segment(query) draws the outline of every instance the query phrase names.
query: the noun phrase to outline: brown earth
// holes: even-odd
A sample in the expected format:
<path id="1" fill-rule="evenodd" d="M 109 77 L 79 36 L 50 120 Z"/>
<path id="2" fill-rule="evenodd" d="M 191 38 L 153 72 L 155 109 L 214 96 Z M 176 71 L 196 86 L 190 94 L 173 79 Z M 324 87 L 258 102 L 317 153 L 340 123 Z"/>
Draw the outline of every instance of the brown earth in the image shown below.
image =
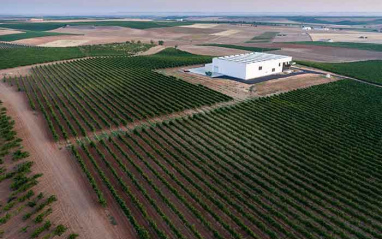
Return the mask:
<path id="1" fill-rule="evenodd" d="M 49 195 L 53 194 L 57 196 L 59 202 L 56 202 L 53 216 L 59 218 L 60 222 L 68 227 L 73 231 L 81 235 L 81 238 L 87 238 L 91 239 L 98 238 L 102 239 L 109 238 L 126 238 L 130 234 L 127 228 L 119 226 L 112 226 L 108 220 L 105 208 L 102 208 L 97 202 L 96 197 L 86 178 L 81 171 L 74 159 L 70 154 L 68 150 L 62 149 L 52 142 L 43 119 L 42 114 L 36 114 L 30 109 L 26 98 L 14 89 L 0 82 L 0 91 L 1 99 L 8 110 L 9 115 L 15 120 L 18 136 L 22 139 L 25 150 L 30 152 L 31 155 L 30 160 L 35 161 L 34 171 L 44 173 L 37 188 Z"/>
<path id="2" fill-rule="evenodd" d="M 302 74 L 304 75 L 299 75 L 285 78 L 268 81 L 260 83 L 253 85 L 253 89 L 249 90 L 257 96 L 267 96 L 280 93 L 298 89 L 305 88 L 316 85 L 323 84 L 339 80 L 339 78 L 327 78 L 323 75 L 311 74 Z"/>
<path id="3" fill-rule="evenodd" d="M 8 29 L 0 29 L 0 36 L 5 35 L 13 34 L 24 33 L 21 31 L 14 30 Z"/>
<path id="4" fill-rule="evenodd" d="M 339 79 L 337 78 L 331 78 L 329 79 L 322 75 L 314 74 L 309 74 L 297 75 L 279 79 L 271 80 L 265 82 L 253 84 L 247 84 L 227 79 L 217 78 L 213 78 L 188 72 L 184 72 L 184 70 L 199 67 L 202 65 L 197 66 L 183 67 L 167 69 L 158 71 L 164 74 L 174 76 L 194 84 L 200 84 L 217 91 L 232 97 L 236 100 L 244 100 L 249 98 L 272 95 L 278 93 L 285 92 L 297 89 L 309 87 L 315 85 L 328 83 Z"/>

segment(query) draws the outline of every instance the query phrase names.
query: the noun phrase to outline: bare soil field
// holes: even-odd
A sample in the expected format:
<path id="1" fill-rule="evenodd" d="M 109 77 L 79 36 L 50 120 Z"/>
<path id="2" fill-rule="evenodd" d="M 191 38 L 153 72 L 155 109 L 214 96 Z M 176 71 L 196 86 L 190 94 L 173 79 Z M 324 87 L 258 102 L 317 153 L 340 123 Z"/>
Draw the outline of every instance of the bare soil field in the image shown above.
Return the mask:
<path id="1" fill-rule="evenodd" d="M 227 48 L 211 46 L 203 46 L 187 45 L 183 45 L 178 47 L 180 48 L 178 49 L 185 51 L 195 54 L 201 55 L 218 56 L 232 55 L 237 54 L 248 53 L 249 51 Z"/>
<path id="2" fill-rule="evenodd" d="M 323 84 L 339 80 L 338 78 L 327 78 L 323 75 L 309 74 L 305 74 L 301 75 L 298 75 L 290 77 L 263 82 L 253 85 L 253 89 L 252 87 L 250 92 L 257 96 L 266 96 L 280 93 L 298 89 L 305 88 L 316 85 Z"/>
<path id="3" fill-rule="evenodd" d="M 0 36 L 3 35 L 8 35 L 13 34 L 24 33 L 21 31 L 13 30 L 9 29 L 0 29 Z"/>
<path id="4" fill-rule="evenodd" d="M 83 45 L 87 43 L 89 41 L 87 40 L 58 40 L 51 42 L 39 45 L 39 46 L 48 47 L 67 47 Z"/>
<path id="5" fill-rule="evenodd" d="M 212 34 L 212 35 L 217 36 L 230 36 L 240 32 L 242 31 L 236 30 L 226 30 L 221 32 L 220 32 Z"/>
<path id="6" fill-rule="evenodd" d="M 292 56 L 296 60 L 316 61 L 323 62 L 348 62 L 370 60 L 375 60 L 382 59 L 382 53 L 378 52 L 362 50 L 354 49 L 341 48 L 322 46 L 304 45 L 281 43 L 276 43 L 272 44 L 245 44 L 246 46 L 265 47 L 271 47 L 280 48 L 282 49 L 277 51 L 273 51 L 270 53 Z"/>
<path id="7" fill-rule="evenodd" d="M 353 42 L 370 43 L 374 43 L 381 44 L 382 42 L 382 34 L 378 33 L 364 32 L 354 32 L 348 31 L 346 32 L 320 32 L 310 33 L 310 37 L 311 36 L 313 41 L 318 41 L 326 39 L 331 39 L 336 42 Z M 368 37 L 366 38 L 360 38 L 362 37 Z"/>
<path id="8" fill-rule="evenodd" d="M 0 94 L 5 106 L 8 110 L 9 115 L 15 120 L 18 136 L 22 139 L 25 150 L 29 151 L 31 155 L 31 159 L 35 162 L 34 169 L 38 172 L 43 172 L 44 176 L 40 180 L 38 187 L 42 187 L 45 193 L 56 195 L 58 199 L 54 213 L 57 213 L 55 217 L 59 218 L 59 222 L 69 226 L 72 230 L 81 235 L 81 238 L 98 238 L 102 239 L 109 238 L 126 238 L 129 234 L 129 228 L 121 225 L 117 226 L 112 226 L 106 214 L 106 209 L 101 207 L 96 201 L 96 198 L 86 179 L 74 159 L 67 150 L 61 148 L 57 145 L 53 143 L 47 131 L 42 114 L 36 115 L 30 108 L 25 97 L 14 89 L 0 82 Z"/>
<path id="9" fill-rule="evenodd" d="M 193 28 L 202 29 L 213 28 L 219 25 L 217 24 L 194 24 L 192 25 L 188 25 L 182 26 L 180 27 L 189 28 Z"/>

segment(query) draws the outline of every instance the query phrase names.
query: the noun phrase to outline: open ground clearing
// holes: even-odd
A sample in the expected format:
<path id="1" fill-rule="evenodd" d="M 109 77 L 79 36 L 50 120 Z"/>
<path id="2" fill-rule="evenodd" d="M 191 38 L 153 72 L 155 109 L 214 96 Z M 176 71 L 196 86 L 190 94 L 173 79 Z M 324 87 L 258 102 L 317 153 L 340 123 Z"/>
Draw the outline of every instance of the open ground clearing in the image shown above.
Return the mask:
<path id="1" fill-rule="evenodd" d="M 240 32 L 240 30 L 228 30 L 220 32 L 216 33 L 214 33 L 211 35 L 218 36 L 230 36 L 236 34 Z"/>
<path id="2" fill-rule="evenodd" d="M 199 67 L 197 66 L 190 66 L 188 67 L 182 67 L 160 70 L 158 72 L 168 75 L 174 76 L 194 84 L 200 84 L 219 92 L 230 96 L 236 100 L 242 100 L 257 97 L 270 95 L 308 87 L 315 85 L 323 84 L 339 80 L 336 78 L 331 78 L 329 79 L 322 75 L 312 74 L 303 74 L 280 79 L 270 80 L 262 83 L 250 84 L 242 83 L 231 79 L 213 78 L 184 71 L 192 68 Z"/>
<path id="3" fill-rule="evenodd" d="M 89 41 L 87 40 L 56 40 L 51 42 L 39 45 L 39 46 L 48 47 L 68 47 L 75 46 L 84 45 Z"/>
<path id="4" fill-rule="evenodd" d="M 0 29 L 0 36 L 13 34 L 24 33 L 21 31 L 7 29 Z"/>
<path id="5" fill-rule="evenodd" d="M 191 24 L 193 25 L 180 26 L 182 27 L 189 28 L 193 28 L 204 29 L 213 28 L 219 25 L 215 24 Z"/>

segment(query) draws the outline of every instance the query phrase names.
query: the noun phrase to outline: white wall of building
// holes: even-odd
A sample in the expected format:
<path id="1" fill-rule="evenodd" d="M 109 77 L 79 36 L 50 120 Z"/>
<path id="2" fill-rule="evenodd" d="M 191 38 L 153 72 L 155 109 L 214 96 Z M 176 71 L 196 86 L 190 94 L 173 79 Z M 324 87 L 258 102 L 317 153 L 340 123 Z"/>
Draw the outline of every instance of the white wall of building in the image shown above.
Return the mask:
<path id="1" fill-rule="evenodd" d="M 246 77 L 246 64 L 240 63 L 241 62 L 236 62 L 224 60 L 222 60 L 218 58 L 213 58 L 213 62 L 212 71 L 218 73 L 229 76 L 241 79 L 245 79 Z"/>
<path id="2" fill-rule="evenodd" d="M 283 70 L 283 65 L 292 61 L 292 58 L 284 58 L 286 59 L 272 60 L 263 62 L 259 62 L 250 64 L 247 65 L 246 70 L 246 75 L 245 80 L 252 79 L 269 75 L 281 73 Z M 261 66 L 261 71 L 260 69 Z"/>
<path id="3" fill-rule="evenodd" d="M 247 80 L 265 76 L 280 73 L 283 71 L 283 65 L 291 62 L 293 57 L 284 57 L 286 58 L 265 61 L 248 64 L 245 63 L 232 61 L 216 58 L 213 59 L 212 68 L 212 72 L 219 73 L 228 76 L 240 79 Z M 210 66 L 207 68 L 211 70 Z"/>

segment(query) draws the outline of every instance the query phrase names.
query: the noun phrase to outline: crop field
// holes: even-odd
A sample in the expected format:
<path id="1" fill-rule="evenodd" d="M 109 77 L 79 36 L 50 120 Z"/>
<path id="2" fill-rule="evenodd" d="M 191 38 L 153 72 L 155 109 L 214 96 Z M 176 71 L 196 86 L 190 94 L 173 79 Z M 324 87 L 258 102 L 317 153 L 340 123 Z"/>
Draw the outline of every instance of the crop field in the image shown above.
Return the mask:
<path id="1" fill-rule="evenodd" d="M 223 44 L 202 44 L 202 46 L 211 46 L 227 48 L 242 50 L 250 51 L 255 52 L 264 52 L 271 51 L 280 50 L 280 48 L 262 48 L 258 47 L 242 46 L 237 45 Z"/>
<path id="2" fill-rule="evenodd" d="M 381 238 L 382 222 L 382 187 L 381 172 L 382 140 L 381 111 L 382 89 L 348 80 L 344 80 L 274 96 L 248 101 L 229 107 L 220 108 L 210 112 L 139 128 L 99 141 L 72 147 L 73 153 L 90 182 L 102 205 L 119 205 L 135 231 L 137 238 L 363 238 Z"/>
<path id="3" fill-rule="evenodd" d="M 277 36 L 279 32 L 265 32 L 260 35 L 254 37 L 247 43 L 265 43 L 270 42 Z"/>
<path id="4" fill-rule="evenodd" d="M 73 47 L 25 47 L 11 48 L 8 46 L 22 46 L 20 45 L 13 45 L 5 43 L 0 43 L 0 69 L 4 69 L 33 64 L 77 58 L 93 56 L 109 56 L 116 55 L 129 56 L 142 51 L 146 51 L 155 45 L 150 44 L 125 42 L 127 43 L 99 44 L 101 45 L 89 45 Z"/>
<path id="5" fill-rule="evenodd" d="M 0 50 L 8 49 L 21 48 L 32 47 L 30 46 L 24 45 L 14 44 L 10 43 L 0 42 Z"/>
<path id="6" fill-rule="evenodd" d="M 49 36 L 67 35 L 71 35 L 73 34 L 59 33 L 52 32 L 38 31 L 27 31 L 23 33 L 10 34 L 6 35 L 1 35 L 0 37 L 0 41 L 10 41 L 8 42 L 24 39 L 33 38 Z"/>
<path id="7" fill-rule="evenodd" d="M 378 60 L 372 61 L 363 61 L 359 62 L 341 63 L 322 63 L 316 62 L 298 61 L 299 64 L 324 70 L 351 77 L 365 81 L 377 84 L 382 85 L 382 61 Z"/>
<path id="8" fill-rule="evenodd" d="M 181 111 L 202 106 L 231 100 L 232 98 L 199 85 L 195 85 L 172 77 L 168 77 L 153 71 L 155 69 L 173 67 L 203 63 L 210 61 L 211 57 L 199 56 L 177 50 L 172 48 L 151 56 L 129 57 L 112 57 L 81 60 L 32 68 L 31 76 L 9 79 L 3 79 L 17 86 L 21 91 L 25 91 L 30 102 L 32 109 L 42 110 L 55 140 L 62 139 L 67 139 L 72 136 L 85 136 L 88 132 L 126 125 L 134 121 Z"/>
<path id="9" fill-rule="evenodd" d="M 382 44 L 364 43 L 341 42 L 331 42 L 333 43 L 328 42 L 308 41 L 306 42 L 288 42 L 291 44 L 296 44 L 311 45 L 324 46 L 335 47 L 348 48 L 364 50 L 377 51 L 382 51 Z"/>
<path id="10" fill-rule="evenodd" d="M 143 29 L 158 28 L 179 26 L 190 25 L 194 23 L 190 22 L 174 22 L 166 21 L 168 22 L 144 21 L 100 21 L 96 22 L 82 22 L 60 23 L 54 23 L 50 22 L 46 23 L 12 23 L 2 24 L 1 27 L 6 28 L 22 30 L 37 31 L 48 31 L 63 27 L 67 25 L 74 26 L 81 26 L 85 25 L 98 26 L 116 26 L 132 28 L 139 29 Z"/>

